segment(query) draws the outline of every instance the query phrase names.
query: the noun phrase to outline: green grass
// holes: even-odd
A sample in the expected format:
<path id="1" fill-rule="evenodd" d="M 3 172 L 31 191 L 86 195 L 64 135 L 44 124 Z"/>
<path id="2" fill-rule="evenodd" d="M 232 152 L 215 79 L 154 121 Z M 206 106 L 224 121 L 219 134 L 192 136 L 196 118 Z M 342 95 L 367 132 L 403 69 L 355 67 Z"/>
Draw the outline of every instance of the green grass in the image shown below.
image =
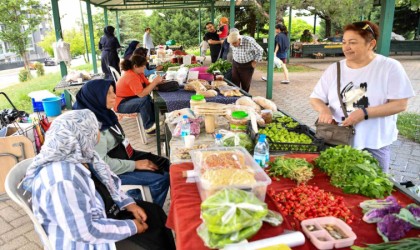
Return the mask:
<path id="1" fill-rule="evenodd" d="M 32 114 L 33 110 L 31 100 L 27 94 L 34 91 L 43 90 L 47 90 L 54 94 L 58 96 L 63 92 L 62 90 L 54 92 L 53 90 L 54 88 L 62 78 L 60 72 L 56 72 L 54 73 L 50 73 L 40 77 L 36 77 L 28 81 L 19 83 L 0 90 L 0 92 L 6 93 L 9 98 L 18 110 L 22 110 Z M 8 101 L 6 100 L 4 96 L 0 96 L 0 110 L 5 109 L 12 108 Z M 81 66 L 73 67 L 67 71 L 76 70 L 84 70 L 88 71 L 92 70 L 92 64 L 86 64 Z M 98 68 L 101 66 L 99 64 Z"/>
<path id="2" fill-rule="evenodd" d="M 418 143 L 420 143 L 420 114 L 414 113 L 405 112 L 398 115 L 397 126 L 398 129 L 400 134 L 401 135 L 405 137 Z"/>
<path id="3" fill-rule="evenodd" d="M 316 69 L 299 64 L 287 64 L 287 68 L 289 72 L 289 73 L 294 72 L 302 72 L 317 71 L 317 69 Z M 267 72 L 267 68 L 266 64 L 257 64 L 257 69 L 263 72 Z M 276 68 L 275 67 L 274 72 L 282 72 L 284 71 L 280 68 Z"/>

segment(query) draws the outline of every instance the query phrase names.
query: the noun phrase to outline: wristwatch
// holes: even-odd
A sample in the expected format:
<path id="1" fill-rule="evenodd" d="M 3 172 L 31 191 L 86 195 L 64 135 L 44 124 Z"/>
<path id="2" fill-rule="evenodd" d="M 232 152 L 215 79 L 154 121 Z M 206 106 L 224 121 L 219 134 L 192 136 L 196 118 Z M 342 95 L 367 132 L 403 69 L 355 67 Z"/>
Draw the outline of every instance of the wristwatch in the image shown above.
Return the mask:
<path id="1" fill-rule="evenodd" d="M 365 120 L 368 120 L 369 116 L 368 117 L 368 113 L 365 107 L 363 107 L 361 108 L 364 113 L 365 116 L 364 117 Z"/>

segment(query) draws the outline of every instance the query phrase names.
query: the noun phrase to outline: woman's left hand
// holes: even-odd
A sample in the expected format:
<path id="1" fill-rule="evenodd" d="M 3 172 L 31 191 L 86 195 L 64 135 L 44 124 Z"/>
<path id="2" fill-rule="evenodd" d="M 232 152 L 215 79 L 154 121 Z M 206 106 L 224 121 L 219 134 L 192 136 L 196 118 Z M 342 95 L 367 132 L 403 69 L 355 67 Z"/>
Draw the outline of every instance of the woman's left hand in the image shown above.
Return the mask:
<path id="1" fill-rule="evenodd" d="M 349 114 L 348 116 L 342 123 L 343 126 L 353 126 L 362 121 L 363 119 L 364 121 L 364 113 L 362 109 L 358 109 Z"/>
<path id="2" fill-rule="evenodd" d="M 134 203 L 132 203 L 125 207 L 126 210 L 131 212 L 136 219 L 140 221 L 145 222 L 147 220 L 147 216 L 144 210 L 136 204 Z"/>

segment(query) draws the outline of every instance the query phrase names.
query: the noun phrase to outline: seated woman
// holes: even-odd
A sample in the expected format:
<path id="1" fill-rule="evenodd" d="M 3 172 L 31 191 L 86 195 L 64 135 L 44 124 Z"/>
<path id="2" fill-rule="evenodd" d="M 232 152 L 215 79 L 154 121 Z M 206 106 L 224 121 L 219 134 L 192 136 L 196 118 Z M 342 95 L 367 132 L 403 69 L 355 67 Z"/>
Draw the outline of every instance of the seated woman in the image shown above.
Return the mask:
<path id="1" fill-rule="evenodd" d="M 302 35 L 301 34 L 300 42 L 313 42 L 313 37 L 309 30 L 307 29 L 305 29 Z"/>
<path id="2" fill-rule="evenodd" d="M 119 176 L 123 185 L 142 185 L 149 186 L 154 203 L 163 206 L 165 200 L 169 189 L 169 174 L 168 174 L 170 163 L 168 159 L 146 152 L 132 150 L 131 155 L 127 153 L 124 144 L 129 141 L 124 137 L 124 132 L 113 110 L 111 110 L 115 103 L 116 97 L 115 92 L 115 82 L 107 80 L 93 80 L 88 82 L 81 88 L 76 97 L 76 102 L 73 109 L 88 109 L 92 111 L 101 124 L 100 130 L 101 138 L 95 148 L 99 155 L 110 167 L 113 172 Z M 128 193 L 136 198 L 140 198 L 139 189 L 137 193 L 131 190 Z"/>
<path id="3" fill-rule="evenodd" d="M 88 110 L 78 110 L 67 112 L 55 119 L 46 134 L 46 139 L 40 153 L 34 158 L 33 162 L 29 167 L 23 180 L 23 187 L 32 193 L 32 208 L 35 216 L 44 228 L 51 244 L 56 249 L 112 249 L 130 246 L 130 249 L 175 249 L 173 238 L 171 231 L 165 227 L 166 215 L 158 205 L 146 202 L 135 203 L 133 199 L 125 195 L 120 189 L 120 180 L 101 159 L 94 149 L 95 144 L 99 141 L 99 126 L 94 114 Z"/>
<path id="4" fill-rule="evenodd" d="M 163 66 L 161 65 L 159 65 L 154 68 L 150 66 L 148 62 L 147 61 L 146 68 L 144 71 L 145 76 L 148 77 L 153 74 L 157 71 L 159 71 L 163 70 Z M 140 47 L 136 49 L 135 49 L 133 53 L 133 55 L 137 55 L 145 57 L 148 59 L 147 52 L 148 54 L 148 50 L 146 48 Z"/>
<path id="5" fill-rule="evenodd" d="M 151 134 L 155 133 L 155 117 L 154 110 L 150 93 L 155 87 L 163 82 L 163 78 L 160 76 L 155 77 L 152 82 L 148 81 L 144 74 L 147 62 L 145 57 L 133 55 L 130 60 L 125 60 L 121 62 L 121 69 L 126 71 L 117 83 L 116 94 L 116 102 L 114 108 L 115 111 L 121 113 L 140 113 L 146 133 Z"/>
<path id="6" fill-rule="evenodd" d="M 137 47 L 139 45 L 139 41 L 133 40 L 135 41 L 130 42 L 130 43 L 127 48 L 124 54 L 124 60 L 129 60 L 132 55 L 134 51 Z"/>

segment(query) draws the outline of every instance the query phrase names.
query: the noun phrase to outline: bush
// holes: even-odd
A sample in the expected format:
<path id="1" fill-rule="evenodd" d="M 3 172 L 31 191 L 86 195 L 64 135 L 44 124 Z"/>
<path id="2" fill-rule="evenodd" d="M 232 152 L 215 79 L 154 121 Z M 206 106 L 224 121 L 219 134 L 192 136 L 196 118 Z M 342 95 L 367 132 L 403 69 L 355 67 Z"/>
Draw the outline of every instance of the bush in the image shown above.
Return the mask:
<path id="1" fill-rule="evenodd" d="M 21 69 L 23 70 L 20 70 L 19 75 L 19 80 L 20 82 L 24 82 L 29 80 L 33 78 L 32 77 L 30 70 L 25 69 Z"/>
<path id="2" fill-rule="evenodd" d="M 42 63 L 38 62 L 36 62 L 35 65 L 36 72 L 38 77 L 41 76 L 43 76 L 45 73 L 44 65 Z"/>

